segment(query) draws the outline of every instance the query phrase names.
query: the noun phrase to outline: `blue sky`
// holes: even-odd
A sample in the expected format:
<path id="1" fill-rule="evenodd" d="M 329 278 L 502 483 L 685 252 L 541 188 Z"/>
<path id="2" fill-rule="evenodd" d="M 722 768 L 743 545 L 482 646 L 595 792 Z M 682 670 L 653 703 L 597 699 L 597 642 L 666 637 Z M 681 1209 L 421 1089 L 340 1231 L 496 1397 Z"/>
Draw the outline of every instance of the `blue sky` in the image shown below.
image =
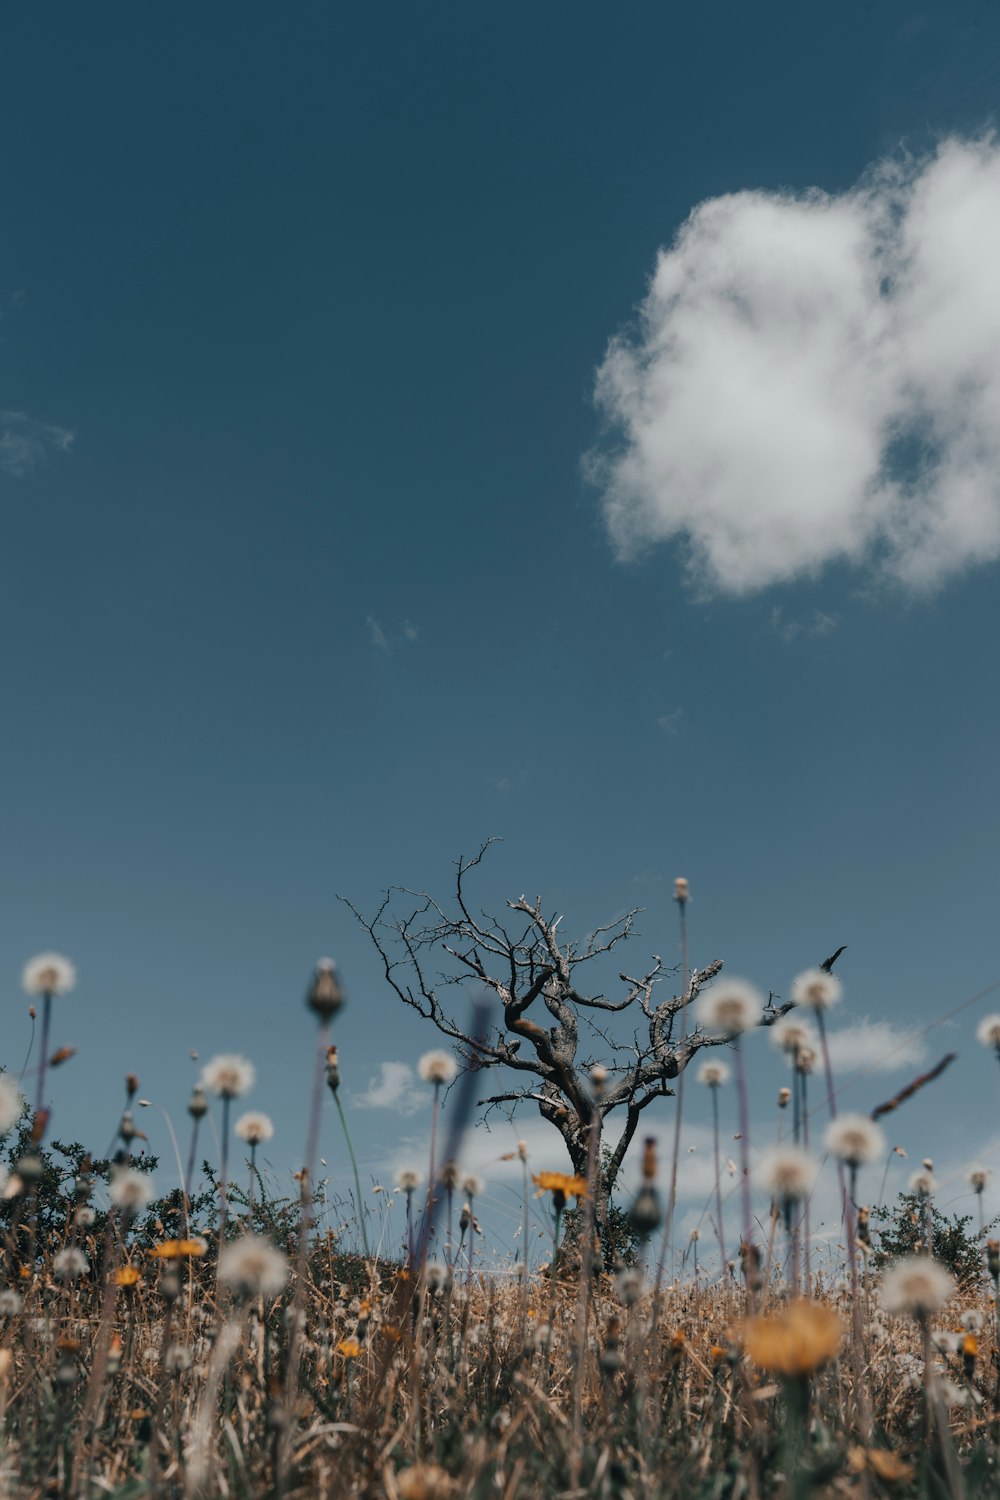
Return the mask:
<path id="1" fill-rule="evenodd" d="M 996 392 L 993 275 L 1000 235 L 995 148 L 984 142 L 1000 101 L 1000 17 L 988 3 L 885 4 L 801 5 L 408 7 L 22 8 L 2 20 L 4 153 L 0 224 L 0 665 L 5 712 L 0 963 L 9 997 L 4 1061 L 17 1068 L 27 1042 L 20 965 L 39 948 L 66 951 L 81 973 L 55 1030 L 80 1053 L 59 1075 L 54 1129 L 107 1140 L 120 1075 L 136 1070 L 149 1097 L 180 1114 L 194 1072 L 188 1051 L 242 1050 L 258 1063 L 256 1102 L 276 1118 L 275 1166 L 296 1162 L 310 1039 L 299 996 L 317 955 L 337 955 L 352 1002 L 338 1027 L 346 1080 L 361 1095 L 384 1062 L 411 1062 L 435 1039 L 396 1007 L 338 892 L 369 908 L 391 882 L 445 890 L 456 856 L 501 836 L 482 881 L 485 905 L 537 890 L 575 933 L 632 905 L 646 907 L 637 951 L 676 954 L 670 882 L 691 879 L 693 949 L 775 990 L 844 941 L 845 1020 L 922 1024 L 1000 979 L 997 958 L 997 490 L 987 480 Z M 926 1043 L 962 1052 L 961 1067 L 905 1120 L 912 1156 L 971 1150 L 966 1100 L 996 1082 L 969 1029 L 990 1000 Z M 362 1158 L 377 1173 L 423 1116 L 370 1108 L 357 1119 Z M 774 295 L 798 277 L 802 338 L 775 334 Z M 897 281 L 873 304 L 857 258 L 879 254 Z M 897 443 L 873 491 L 871 441 Z"/>

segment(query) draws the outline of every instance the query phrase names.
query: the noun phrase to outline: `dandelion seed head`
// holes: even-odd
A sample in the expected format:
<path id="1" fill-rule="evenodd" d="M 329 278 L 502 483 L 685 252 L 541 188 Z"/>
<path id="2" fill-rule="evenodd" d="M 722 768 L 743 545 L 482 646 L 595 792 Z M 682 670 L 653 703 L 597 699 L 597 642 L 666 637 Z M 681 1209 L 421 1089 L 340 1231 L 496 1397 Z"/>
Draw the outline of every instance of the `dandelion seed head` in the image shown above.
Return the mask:
<path id="1" fill-rule="evenodd" d="M 792 999 L 794 1004 L 810 1008 L 816 1011 L 825 1011 L 838 1002 L 841 997 L 842 987 L 840 980 L 832 974 L 819 969 L 810 969 L 801 973 L 792 981 Z"/>
<path id="2" fill-rule="evenodd" d="M 4 1134 L 16 1125 L 24 1109 L 25 1100 L 15 1083 L 5 1075 L 0 1075 L 0 1135 Z"/>
<path id="3" fill-rule="evenodd" d="M 239 1054 L 219 1054 L 204 1066 L 201 1078 L 201 1085 L 224 1099 L 232 1099 L 246 1094 L 254 1085 L 256 1074 L 253 1064 Z"/>
<path id="4" fill-rule="evenodd" d="M 113 1174 L 109 1188 L 109 1196 L 114 1206 L 128 1214 L 136 1214 L 148 1205 L 154 1197 L 154 1185 L 150 1174 L 122 1168 Z"/>
<path id="5" fill-rule="evenodd" d="M 908 1186 L 911 1193 L 921 1197 L 929 1197 L 936 1192 L 938 1184 L 932 1173 L 928 1170 L 922 1168 L 911 1175 Z"/>
<path id="6" fill-rule="evenodd" d="M 242 1296 L 263 1296 L 267 1298 L 277 1297 L 285 1287 L 289 1273 L 288 1259 L 264 1235 L 248 1234 L 226 1245 L 219 1255 L 218 1270 L 219 1280 Z"/>
<path id="7" fill-rule="evenodd" d="M 421 1080 L 439 1087 L 451 1083 L 457 1074 L 457 1064 L 452 1054 L 444 1049 L 434 1049 L 422 1055 L 418 1063 L 418 1072 Z"/>
<path id="8" fill-rule="evenodd" d="M 817 1040 L 816 1034 L 811 1025 L 800 1016 L 789 1014 L 777 1021 L 770 1031 L 770 1038 L 772 1045 L 781 1051 L 792 1056 L 802 1048 L 816 1048 Z"/>
<path id="9" fill-rule="evenodd" d="M 764 1154 L 755 1169 L 761 1187 L 772 1197 L 786 1203 L 797 1201 L 808 1196 L 817 1175 L 817 1165 L 810 1153 L 798 1147 L 790 1146 L 775 1149 Z"/>
<path id="10" fill-rule="evenodd" d="M 190 1369 L 193 1362 L 192 1350 L 183 1344 L 173 1344 L 167 1348 L 164 1357 L 164 1366 L 167 1371 L 174 1374 L 182 1373 Z"/>
<path id="11" fill-rule="evenodd" d="M 22 975 L 22 985 L 27 994 L 37 996 L 66 994 L 74 988 L 76 981 L 76 971 L 72 963 L 62 955 L 51 951 L 35 956 L 25 965 Z"/>
<path id="12" fill-rule="evenodd" d="M 467 1173 L 464 1177 L 462 1186 L 465 1194 L 471 1199 L 479 1197 L 485 1192 L 486 1183 L 482 1177 L 473 1173 Z"/>
<path id="13" fill-rule="evenodd" d="M 15 1316 L 23 1310 L 23 1300 L 19 1294 L 12 1289 L 5 1289 L 0 1292 L 0 1316 L 8 1317 Z"/>
<path id="14" fill-rule="evenodd" d="M 69 1246 L 59 1251 L 55 1256 L 53 1262 L 53 1270 L 56 1278 L 63 1281 L 74 1280 L 87 1273 L 90 1267 L 89 1261 L 85 1253 L 75 1246 Z"/>
<path id="15" fill-rule="evenodd" d="M 888 1313 L 923 1319 L 940 1310 L 953 1294 L 956 1288 L 955 1280 L 945 1268 L 928 1256 L 913 1256 L 899 1260 L 885 1272 L 880 1289 L 881 1304 Z"/>
<path id="16" fill-rule="evenodd" d="M 976 1193 L 982 1193 L 988 1185 L 990 1178 L 989 1170 L 980 1166 L 976 1166 L 969 1171 L 968 1178 L 970 1185 Z"/>
<path id="17" fill-rule="evenodd" d="M 748 983 L 735 979 L 729 979 L 714 989 L 701 993 L 697 1003 L 697 1013 L 699 1022 L 704 1029 L 733 1036 L 746 1032 L 759 1023 L 763 1009 L 763 1001 L 758 991 Z"/>
<path id="18" fill-rule="evenodd" d="M 709 1087 L 720 1087 L 728 1081 L 730 1074 L 729 1066 L 721 1060 L 708 1060 L 701 1064 L 697 1073 L 697 1078 L 699 1082 Z"/>
<path id="19" fill-rule="evenodd" d="M 243 1114 L 237 1121 L 234 1128 L 236 1136 L 248 1144 L 255 1146 L 270 1140 L 274 1133 L 274 1126 L 269 1116 L 262 1112 L 250 1111 Z"/>
<path id="20" fill-rule="evenodd" d="M 423 1181 L 422 1173 L 418 1169 L 411 1167 L 405 1167 L 396 1172 L 395 1181 L 397 1189 L 406 1193 L 411 1193 L 420 1187 Z"/>
<path id="21" fill-rule="evenodd" d="M 982 1019 L 977 1027 L 977 1040 L 985 1047 L 993 1047 L 1000 1053 L 1000 1014 L 995 1013 L 987 1016 Z"/>
<path id="22" fill-rule="evenodd" d="M 827 1151 L 854 1168 L 867 1164 L 885 1152 L 885 1141 L 882 1131 L 868 1116 L 857 1114 L 846 1114 L 830 1122 L 826 1130 L 824 1138 Z"/>

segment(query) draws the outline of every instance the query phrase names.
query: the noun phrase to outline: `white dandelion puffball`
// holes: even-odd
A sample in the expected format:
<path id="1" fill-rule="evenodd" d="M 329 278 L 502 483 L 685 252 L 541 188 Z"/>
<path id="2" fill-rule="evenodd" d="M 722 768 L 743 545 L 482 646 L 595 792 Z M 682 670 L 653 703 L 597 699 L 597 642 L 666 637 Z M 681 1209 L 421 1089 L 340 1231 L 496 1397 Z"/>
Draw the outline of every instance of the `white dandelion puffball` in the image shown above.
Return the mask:
<path id="1" fill-rule="evenodd" d="M 813 1186 L 817 1173 L 817 1164 L 811 1154 L 800 1148 L 792 1146 L 773 1150 L 762 1156 L 754 1171 L 762 1187 L 770 1196 L 783 1202 L 793 1202 L 807 1197 Z"/>
<path id="2" fill-rule="evenodd" d="M 6 1075 L 0 1075 L 0 1136 L 15 1126 L 23 1111 L 25 1101 L 23 1096 L 15 1084 Z"/>
<path id="3" fill-rule="evenodd" d="M 938 1184 L 932 1173 L 927 1169 L 917 1171 L 911 1175 L 908 1186 L 910 1193 L 922 1197 L 929 1197 L 936 1192 Z"/>
<path id="4" fill-rule="evenodd" d="M 880 1300 L 885 1310 L 891 1314 L 901 1314 L 923 1319 L 940 1310 L 956 1291 L 955 1278 L 941 1265 L 928 1256 L 915 1256 L 901 1259 L 887 1270 L 882 1280 Z"/>
<path id="5" fill-rule="evenodd" d="M 795 1015 L 786 1015 L 771 1028 L 770 1039 L 772 1043 L 779 1051 L 793 1055 L 805 1047 L 816 1051 L 817 1039 L 816 1034 L 806 1021 Z"/>
<path id="6" fill-rule="evenodd" d="M 989 1183 L 990 1177 L 990 1173 L 987 1168 L 976 1166 L 969 1170 L 968 1179 L 971 1187 L 977 1193 L 982 1193 Z"/>
<path id="7" fill-rule="evenodd" d="M 410 1193 L 419 1188 L 424 1180 L 422 1174 L 418 1169 L 410 1167 L 404 1167 L 397 1172 L 395 1178 L 396 1187 L 403 1192 Z"/>
<path id="8" fill-rule="evenodd" d="M 871 1162 L 886 1151 L 885 1137 L 879 1127 L 867 1116 L 860 1114 L 846 1114 L 832 1121 L 827 1127 L 824 1138 L 826 1148 L 831 1154 L 852 1167 L 858 1167 Z"/>
<path id="9" fill-rule="evenodd" d="M 797 1071 L 801 1074 L 810 1075 L 813 1071 L 818 1061 L 818 1050 L 811 1046 L 800 1047 L 794 1058 L 794 1063 Z"/>
<path id="10" fill-rule="evenodd" d="M 264 1236 L 249 1234 L 227 1245 L 220 1253 L 218 1265 L 218 1279 L 240 1295 L 273 1298 L 279 1296 L 288 1281 L 289 1269 L 287 1258 Z"/>
<path id="11" fill-rule="evenodd" d="M 58 1252 L 53 1259 L 53 1269 L 55 1277 L 62 1281 L 74 1280 L 88 1272 L 90 1268 L 90 1263 L 85 1253 L 75 1246 L 69 1246 Z"/>
<path id="12" fill-rule="evenodd" d="M 700 1083 L 713 1088 L 723 1085 L 728 1081 L 730 1074 L 729 1066 L 723 1061 L 710 1060 L 702 1063 L 697 1072 L 697 1078 Z"/>
<path id="13" fill-rule="evenodd" d="M 457 1074 L 457 1065 L 452 1054 L 444 1049 L 435 1049 L 422 1055 L 418 1064 L 418 1074 L 423 1081 L 439 1086 L 451 1083 Z"/>
<path id="14" fill-rule="evenodd" d="M 995 1047 L 1000 1053 L 1000 1014 L 991 1014 L 982 1019 L 977 1028 L 977 1038 L 983 1047 Z"/>
<path id="15" fill-rule="evenodd" d="M 485 1190 L 486 1184 L 483 1178 L 476 1174 L 470 1173 L 465 1175 L 463 1182 L 463 1190 L 470 1199 L 481 1197 Z"/>
<path id="16" fill-rule="evenodd" d="M 794 1004 L 810 1008 L 816 1011 L 825 1011 L 840 1000 L 842 988 L 841 981 L 831 974 L 819 969 L 809 969 L 795 977 L 792 984 L 792 999 Z"/>
<path id="17" fill-rule="evenodd" d="M 752 985 L 740 980 L 730 979 L 717 987 L 702 994 L 697 1001 L 697 1015 L 701 1026 L 708 1030 L 734 1036 L 750 1030 L 759 1023 L 763 1009 L 763 1001 L 758 991 Z"/>
<path id="18" fill-rule="evenodd" d="M 251 1111 L 242 1115 L 237 1121 L 234 1128 L 235 1133 L 238 1138 L 251 1145 L 255 1146 L 270 1140 L 274 1133 L 274 1126 L 269 1116 L 262 1112 Z"/>
<path id="19" fill-rule="evenodd" d="M 128 1214 L 136 1214 L 148 1205 L 154 1197 L 154 1186 L 150 1174 L 128 1169 L 122 1169 L 113 1174 L 109 1188 L 109 1196 L 113 1205 Z"/>
<path id="20" fill-rule="evenodd" d="M 39 996 L 65 994 L 72 990 L 76 982 L 76 971 L 72 963 L 62 955 L 50 952 L 35 956 L 25 965 L 22 976 L 23 989 L 30 995 Z"/>
<path id="21" fill-rule="evenodd" d="M 232 1099 L 246 1094 L 254 1085 L 256 1074 L 253 1064 L 239 1054 L 220 1054 L 215 1057 L 204 1067 L 200 1084 L 224 1099 Z"/>

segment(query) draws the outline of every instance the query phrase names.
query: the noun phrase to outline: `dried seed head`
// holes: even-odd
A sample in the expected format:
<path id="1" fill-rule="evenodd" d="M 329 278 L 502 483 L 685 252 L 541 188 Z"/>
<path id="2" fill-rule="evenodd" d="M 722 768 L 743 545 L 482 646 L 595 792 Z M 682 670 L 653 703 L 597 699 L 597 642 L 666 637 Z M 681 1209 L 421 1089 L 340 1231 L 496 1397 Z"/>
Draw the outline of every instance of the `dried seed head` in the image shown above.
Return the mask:
<path id="1" fill-rule="evenodd" d="M 329 1021 L 336 1015 L 345 1003 L 345 997 L 340 983 L 336 964 L 329 958 L 321 958 L 318 963 L 307 996 L 307 1004 L 322 1021 Z"/>
<path id="2" fill-rule="evenodd" d="M 30 995 L 43 996 L 62 995 L 72 990 L 76 982 L 76 971 L 71 962 L 60 954 L 50 952 L 41 954 L 32 959 L 25 965 L 22 976 L 23 989 Z"/>

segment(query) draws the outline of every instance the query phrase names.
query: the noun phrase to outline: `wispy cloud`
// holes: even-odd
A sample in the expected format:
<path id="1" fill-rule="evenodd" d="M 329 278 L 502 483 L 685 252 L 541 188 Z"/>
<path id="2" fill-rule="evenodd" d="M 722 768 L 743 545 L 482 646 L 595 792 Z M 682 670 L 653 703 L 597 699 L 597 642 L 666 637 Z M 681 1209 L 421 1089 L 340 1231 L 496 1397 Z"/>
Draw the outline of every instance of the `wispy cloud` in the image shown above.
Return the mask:
<path id="1" fill-rule="evenodd" d="M 790 642 L 801 635 L 814 638 L 828 635 L 837 628 L 839 621 L 838 615 L 819 610 L 814 611 L 810 619 L 804 621 L 787 617 L 780 606 L 776 606 L 772 609 L 770 619 L 771 627 L 782 640 Z"/>
<path id="2" fill-rule="evenodd" d="M 834 1069 L 850 1071 L 863 1068 L 881 1072 L 888 1072 L 921 1064 L 926 1058 L 926 1048 L 922 1037 L 914 1029 L 898 1026 L 890 1021 L 873 1021 L 865 1019 L 856 1024 L 830 1033 L 828 1039 L 831 1064 Z"/>
<path id="3" fill-rule="evenodd" d="M 365 619 L 372 645 L 377 649 L 383 652 L 388 652 L 389 648 L 388 640 L 380 623 L 375 616 L 370 615 Z"/>
<path id="4" fill-rule="evenodd" d="M 406 643 L 413 644 L 419 640 L 419 629 L 409 620 L 405 620 L 397 633 L 391 635 L 383 626 L 382 622 L 373 614 L 369 614 L 365 620 L 372 646 L 386 655 L 391 655 L 394 644 Z"/>
<path id="5" fill-rule="evenodd" d="M 74 435 L 70 430 L 36 420 L 22 412 L 0 410 L 0 469 L 17 479 L 26 475 L 52 450 L 65 452 L 72 446 Z"/>
<path id="6" fill-rule="evenodd" d="M 353 1105 L 358 1108 L 388 1109 L 403 1115 L 411 1115 L 425 1106 L 429 1101 L 429 1091 L 420 1085 L 411 1066 L 402 1061 L 390 1061 L 379 1064 L 379 1073 L 370 1080 L 365 1093 L 351 1096 Z"/>
<path id="7" fill-rule="evenodd" d="M 592 461 L 613 543 L 623 557 L 670 538 L 684 543 L 692 573 L 704 589 L 740 594 L 812 574 L 834 561 L 866 566 L 915 590 L 929 590 L 967 568 L 1000 556 L 1000 285 L 1000 142 L 947 139 L 931 157 L 878 163 L 853 189 L 841 194 L 741 192 L 707 201 L 694 210 L 669 249 L 661 252 L 635 334 L 614 339 L 598 374 L 597 397 L 620 442 L 614 451 Z"/>
<path id="8" fill-rule="evenodd" d="M 657 721 L 658 727 L 662 733 L 668 736 L 675 736 L 679 731 L 684 721 L 684 711 L 681 706 L 673 711 L 659 715 Z"/>

